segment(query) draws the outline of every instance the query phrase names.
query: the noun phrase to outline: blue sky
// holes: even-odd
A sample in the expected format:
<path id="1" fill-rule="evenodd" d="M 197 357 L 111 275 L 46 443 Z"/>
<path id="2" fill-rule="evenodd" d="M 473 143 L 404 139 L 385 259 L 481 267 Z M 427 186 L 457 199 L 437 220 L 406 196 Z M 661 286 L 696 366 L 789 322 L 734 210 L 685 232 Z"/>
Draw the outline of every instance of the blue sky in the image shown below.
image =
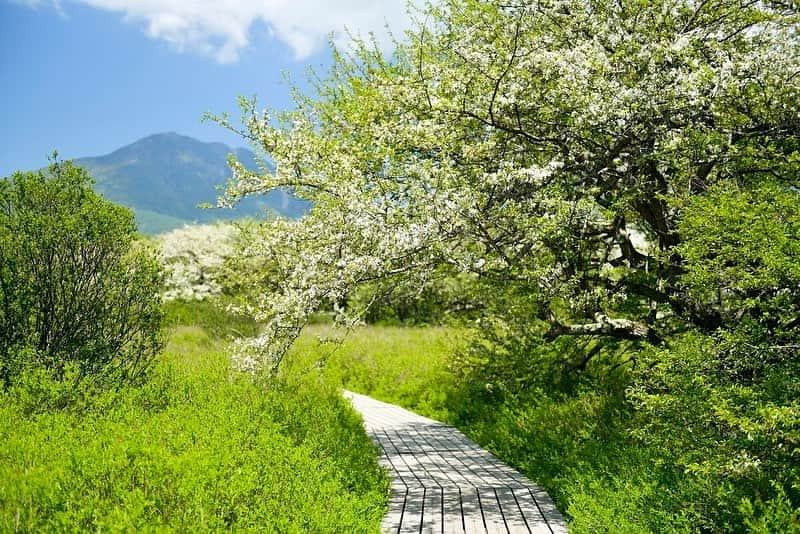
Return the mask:
<path id="1" fill-rule="evenodd" d="M 381 36 L 386 20 L 396 33 L 408 26 L 404 0 L 352 0 L 329 2 L 318 0 L 99 0 L 0 0 L 0 159 L 0 178 L 20 169 L 33 169 L 46 165 L 47 155 L 56 149 L 63 158 L 102 155 L 152 133 L 173 131 L 207 141 L 220 141 L 236 146 L 244 143 L 216 125 L 199 121 L 204 111 L 236 113 L 236 95 L 257 95 L 261 105 L 280 109 L 290 105 L 289 90 L 281 72 L 288 72 L 301 86 L 308 66 L 323 70 L 331 61 L 326 42 L 332 31 L 338 43 L 345 43 L 342 26 L 358 32 L 375 31 Z"/>

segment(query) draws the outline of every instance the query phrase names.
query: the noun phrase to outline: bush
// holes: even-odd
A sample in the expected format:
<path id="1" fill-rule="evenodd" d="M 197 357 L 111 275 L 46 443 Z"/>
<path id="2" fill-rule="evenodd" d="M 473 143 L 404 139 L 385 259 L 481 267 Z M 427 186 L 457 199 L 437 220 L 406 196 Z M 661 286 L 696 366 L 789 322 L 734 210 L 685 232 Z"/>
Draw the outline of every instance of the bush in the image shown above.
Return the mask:
<path id="1" fill-rule="evenodd" d="M 92 181 L 85 170 L 55 159 L 47 171 L 16 173 L 9 179 L 0 181 L 0 379 L 7 388 L 19 373 L 32 366 L 48 369 L 58 381 L 69 375 L 79 381 L 90 375 L 123 380 L 135 380 L 141 376 L 162 345 L 160 331 L 162 316 L 159 296 L 161 269 L 152 251 L 135 242 L 136 232 L 133 212 L 104 199 L 92 191 Z M 68 366 L 76 368 L 77 373 L 65 373 Z"/>
<path id="2" fill-rule="evenodd" d="M 693 332 L 672 340 L 671 347 L 642 353 L 644 363 L 628 393 L 637 410 L 637 423 L 631 433 L 645 444 L 661 451 L 683 475 L 680 485 L 685 508 L 691 508 L 695 516 L 694 524 L 727 531 L 743 532 L 747 523 L 794 521 L 791 511 L 800 505 L 800 471 L 796 459 L 800 438 L 800 408 L 796 366 L 774 364 L 764 368 L 757 381 L 746 383 L 732 379 L 726 361 L 724 344 L 716 342 L 713 338 Z"/>

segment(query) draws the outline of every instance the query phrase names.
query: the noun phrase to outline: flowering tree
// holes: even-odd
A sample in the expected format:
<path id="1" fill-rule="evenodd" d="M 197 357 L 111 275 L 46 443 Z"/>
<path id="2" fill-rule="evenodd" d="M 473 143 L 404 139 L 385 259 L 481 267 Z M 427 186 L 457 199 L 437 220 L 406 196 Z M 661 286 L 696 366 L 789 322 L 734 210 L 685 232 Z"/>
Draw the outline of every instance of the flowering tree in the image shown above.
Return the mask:
<path id="1" fill-rule="evenodd" d="M 599 336 L 655 342 L 683 324 L 715 329 L 726 314 L 719 291 L 703 299 L 687 298 L 679 223 L 683 207 L 718 183 L 743 188 L 766 181 L 784 188 L 797 187 L 800 159 L 800 41 L 796 3 L 730 0 L 516 1 L 447 0 L 419 14 L 418 24 L 389 60 L 367 42 L 350 53 L 337 53 L 329 77 L 318 82 L 315 96 L 297 96 L 297 109 L 273 117 L 249 100 L 241 100 L 244 127 L 240 130 L 224 116 L 216 120 L 238 132 L 278 165 L 274 174 L 255 173 L 234 161 L 226 202 L 279 187 L 290 187 L 314 204 L 310 214 L 296 222 L 276 220 L 248 245 L 247 254 L 269 258 L 282 280 L 278 291 L 264 292 L 256 306 L 268 325 L 263 336 L 245 346 L 239 362 L 244 369 L 274 368 L 310 313 L 325 299 L 338 302 L 356 285 L 370 280 L 378 292 L 403 284 L 421 285 L 444 272 L 470 273 L 480 281 L 518 290 L 524 297 L 530 328 L 539 328 L 545 340 L 563 336 Z"/>
<path id="2" fill-rule="evenodd" d="M 233 224 L 219 223 L 215 225 L 189 225 L 161 235 L 157 238 L 160 248 L 161 261 L 167 268 L 164 296 L 165 301 L 178 300 L 200 300 L 221 293 L 224 289 L 224 265 L 233 256 L 237 243 L 239 232 Z"/>

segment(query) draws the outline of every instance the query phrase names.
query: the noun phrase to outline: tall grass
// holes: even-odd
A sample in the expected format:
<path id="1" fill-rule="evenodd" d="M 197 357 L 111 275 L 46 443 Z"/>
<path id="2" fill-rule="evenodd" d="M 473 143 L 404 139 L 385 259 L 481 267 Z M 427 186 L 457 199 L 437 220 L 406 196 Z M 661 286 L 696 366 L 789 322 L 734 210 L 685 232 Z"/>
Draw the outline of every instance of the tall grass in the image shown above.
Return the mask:
<path id="1" fill-rule="evenodd" d="M 368 326 L 358 328 L 348 334 L 329 325 L 317 324 L 306 328 L 287 356 L 284 367 L 290 375 L 304 374 L 315 368 L 324 369 L 325 381 L 337 383 L 349 389 L 409 406 L 433 416 L 447 419 L 448 395 L 453 389 L 443 386 L 451 380 L 448 364 L 452 348 L 463 341 L 463 332 L 455 328 L 431 327 Z"/>
<path id="2" fill-rule="evenodd" d="M 169 343 L 144 387 L 105 391 L 76 391 L 41 374 L 32 374 L 16 387 L 0 396 L 0 531 L 178 531 L 251 530 L 271 532 L 376 532 L 385 509 L 387 480 L 377 464 L 374 448 L 362 430 L 360 419 L 340 396 L 338 386 L 319 375 L 287 375 L 268 384 L 231 373 L 226 343 L 192 318 L 204 309 L 171 309 L 172 327 Z M 235 325 L 219 313 L 215 319 Z"/>

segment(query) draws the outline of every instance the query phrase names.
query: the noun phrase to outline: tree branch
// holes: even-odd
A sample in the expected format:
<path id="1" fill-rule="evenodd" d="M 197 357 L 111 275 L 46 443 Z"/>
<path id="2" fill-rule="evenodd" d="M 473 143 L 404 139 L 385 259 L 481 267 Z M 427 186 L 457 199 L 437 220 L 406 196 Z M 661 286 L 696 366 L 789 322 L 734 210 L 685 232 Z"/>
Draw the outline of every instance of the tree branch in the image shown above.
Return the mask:
<path id="1" fill-rule="evenodd" d="M 581 336 L 590 336 L 599 335 L 638 341 L 648 341 L 652 343 L 660 343 L 660 338 L 648 325 L 627 319 L 613 319 L 599 312 L 595 317 L 596 322 L 592 323 L 566 325 L 559 322 L 552 322 L 549 330 L 544 336 L 546 340 L 551 341 L 562 335 Z"/>

